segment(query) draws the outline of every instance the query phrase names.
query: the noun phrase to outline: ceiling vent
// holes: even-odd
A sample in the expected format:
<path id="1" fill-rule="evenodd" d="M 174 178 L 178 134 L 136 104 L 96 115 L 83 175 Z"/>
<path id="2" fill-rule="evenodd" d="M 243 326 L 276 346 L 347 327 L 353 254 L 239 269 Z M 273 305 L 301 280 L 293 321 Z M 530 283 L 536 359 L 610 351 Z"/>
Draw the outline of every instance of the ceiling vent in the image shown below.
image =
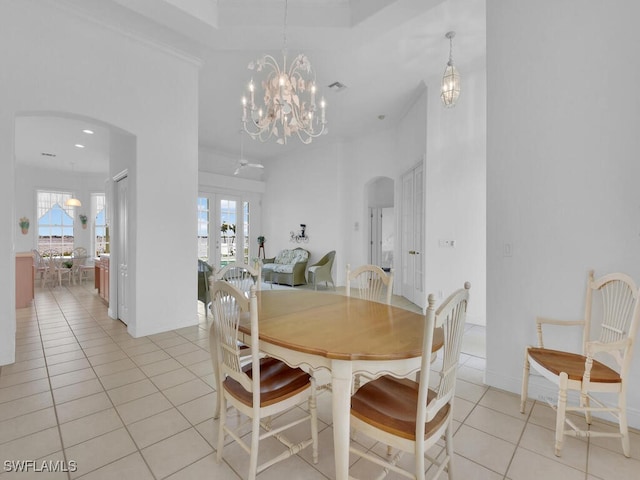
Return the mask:
<path id="1" fill-rule="evenodd" d="M 43 156 L 52 157 L 56 157 L 57 155 L 52 153 L 46 152 L 42 152 L 41 155 Z"/>
<path id="2" fill-rule="evenodd" d="M 348 87 L 340 82 L 336 81 L 329 85 L 328 86 L 329 89 L 335 92 L 339 92 L 344 90 Z"/>

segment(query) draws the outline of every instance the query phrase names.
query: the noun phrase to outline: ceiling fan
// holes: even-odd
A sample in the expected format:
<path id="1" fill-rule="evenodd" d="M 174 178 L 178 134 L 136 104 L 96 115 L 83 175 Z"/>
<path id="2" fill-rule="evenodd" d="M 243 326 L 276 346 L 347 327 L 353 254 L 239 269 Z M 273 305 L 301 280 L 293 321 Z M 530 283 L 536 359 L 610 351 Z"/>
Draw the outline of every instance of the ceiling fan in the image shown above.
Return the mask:
<path id="1" fill-rule="evenodd" d="M 241 158 L 238 163 L 238 166 L 233 175 L 237 175 L 242 169 L 246 167 L 249 168 L 263 168 L 265 167 L 261 164 L 253 163 L 249 163 L 248 160 Z"/>
<path id="2" fill-rule="evenodd" d="M 255 163 L 250 163 L 248 160 L 244 159 L 243 150 L 243 132 L 244 131 L 240 130 L 241 140 L 241 147 L 240 158 L 238 162 L 238 165 L 233 175 L 238 175 L 240 171 L 244 168 L 258 168 L 262 169 L 265 167 L 261 164 Z"/>

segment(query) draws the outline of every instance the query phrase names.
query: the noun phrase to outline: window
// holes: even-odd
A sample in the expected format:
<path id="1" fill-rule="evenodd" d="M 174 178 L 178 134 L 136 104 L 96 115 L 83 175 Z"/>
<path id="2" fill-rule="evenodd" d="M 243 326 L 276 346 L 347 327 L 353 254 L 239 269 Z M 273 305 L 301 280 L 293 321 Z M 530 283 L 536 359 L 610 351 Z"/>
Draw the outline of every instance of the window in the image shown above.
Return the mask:
<path id="1" fill-rule="evenodd" d="M 38 251 L 51 250 L 55 250 L 64 255 L 71 255 L 74 247 L 74 208 L 64 206 L 66 201 L 73 196 L 68 192 L 42 191 L 38 189 L 37 194 L 38 241 Z"/>
<path id="2" fill-rule="evenodd" d="M 94 193 L 92 196 L 92 214 L 94 221 L 93 250 L 97 256 L 103 253 L 109 253 L 109 240 L 107 236 L 106 213 L 106 198 L 104 193 Z"/>

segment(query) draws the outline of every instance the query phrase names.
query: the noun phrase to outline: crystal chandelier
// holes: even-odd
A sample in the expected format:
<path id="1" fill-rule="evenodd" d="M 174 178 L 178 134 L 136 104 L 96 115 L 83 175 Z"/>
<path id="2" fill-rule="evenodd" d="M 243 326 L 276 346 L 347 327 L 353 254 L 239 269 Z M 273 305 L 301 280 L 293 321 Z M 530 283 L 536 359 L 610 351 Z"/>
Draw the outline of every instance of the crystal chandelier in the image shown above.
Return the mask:
<path id="1" fill-rule="evenodd" d="M 275 136 L 278 144 L 286 144 L 289 137 L 295 133 L 304 144 L 310 144 L 312 139 L 326 133 L 326 103 L 323 97 L 319 102 L 319 113 L 316 103 L 316 94 L 317 90 L 314 74 L 308 59 L 303 53 L 296 56 L 290 65 L 287 65 L 287 42 L 286 33 L 287 11 L 287 1 L 285 0 L 283 61 L 281 69 L 274 56 L 266 55 L 249 64 L 248 68 L 257 72 L 265 71 L 266 77 L 261 81 L 263 103 L 256 104 L 256 87 L 252 78 L 248 86 L 248 96 L 242 98 L 243 111 L 242 120 L 244 130 L 254 139 L 264 142 Z"/>
<path id="2" fill-rule="evenodd" d="M 444 36 L 449 39 L 450 45 L 449 60 L 445 69 L 442 80 L 442 85 L 441 98 L 444 105 L 449 108 L 455 106 L 460 93 L 460 76 L 457 70 L 453 64 L 452 51 L 452 40 L 455 36 L 455 32 L 451 31 Z"/>

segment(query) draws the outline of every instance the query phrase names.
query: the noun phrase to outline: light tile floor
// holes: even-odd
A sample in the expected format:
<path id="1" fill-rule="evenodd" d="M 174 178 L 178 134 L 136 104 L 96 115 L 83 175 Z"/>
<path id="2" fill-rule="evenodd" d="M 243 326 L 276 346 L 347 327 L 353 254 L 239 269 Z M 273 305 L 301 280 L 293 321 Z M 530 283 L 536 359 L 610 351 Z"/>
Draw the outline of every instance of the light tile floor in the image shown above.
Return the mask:
<path id="1" fill-rule="evenodd" d="M 17 310 L 16 363 L 0 368 L 0 480 L 40 478 L 65 479 L 235 479 L 247 477 L 247 456 L 235 443 L 225 448 L 225 461 L 218 465 L 213 458 L 217 431 L 212 415 L 216 395 L 208 351 L 208 326 L 200 305 L 200 325 L 142 338 L 130 338 L 123 323 L 108 318 L 105 307 L 89 285 L 36 290 L 35 306 Z M 632 459 L 622 457 L 618 440 L 593 439 L 589 440 L 567 439 L 563 456 L 557 459 L 552 452 L 554 419 L 552 409 L 537 402 L 529 402 L 525 415 L 520 414 L 517 396 L 483 385 L 484 355 L 484 327 L 467 325 L 455 402 L 455 444 L 457 477 L 461 479 L 508 479 L 619 480 L 640 478 L 640 433 L 632 433 Z M 259 479 L 333 479 L 331 393 L 324 393 L 318 398 L 320 425 L 320 461 L 313 466 L 308 449 L 260 474 Z M 24 473 L 8 472 L 11 461 L 36 460 L 39 470 L 55 461 L 76 462 L 76 472 Z M 372 464 L 353 458 L 352 474 L 364 479 L 373 478 Z M 384 455 L 384 447 L 360 437 L 356 439 L 363 447 Z M 262 444 L 262 453 L 275 452 L 273 441 Z M 406 308 L 416 308 L 398 298 L 393 301 Z M 286 415 L 303 415 L 302 409 Z"/>

